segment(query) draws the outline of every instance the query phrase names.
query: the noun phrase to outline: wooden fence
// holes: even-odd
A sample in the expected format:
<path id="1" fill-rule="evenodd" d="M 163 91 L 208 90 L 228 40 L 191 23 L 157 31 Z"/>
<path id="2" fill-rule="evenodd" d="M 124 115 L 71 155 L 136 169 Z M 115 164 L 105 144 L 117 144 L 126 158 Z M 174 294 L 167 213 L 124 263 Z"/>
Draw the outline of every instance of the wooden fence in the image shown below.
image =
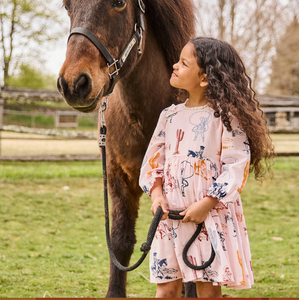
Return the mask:
<path id="1" fill-rule="evenodd" d="M 299 132 L 299 97 L 274 96 L 268 95 L 261 95 L 258 97 L 261 104 L 261 108 L 265 113 L 268 120 L 269 127 L 272 132 L 295 133 Z M 12 100 L 21 103 L 40 101 L 47 101 L 60 103 L 65 101 L 57 91 L 34 90 L 30 89 L 2 88 L 0 91 L 0 160 L 13 160 L 18 159 L 15 157 L 1 156 L 1 130 L 3 130 L 3 117 L 4 113 L 30 115 L 32 119 L 31 126 L 34 127 L 35 123 L 35 116 L 39 113 L 32 112 L 4 110 L 5 101 Z M 55 123 L 56 127 L 78 127 L 78 116 L 87 114 L 80 113 L 76 111 L 56 111 L 55 114 L 49 112 L 48 114 L 55 118 Z M 66 155 L 30 156 L 18 156 L 19 160 L 78 160 L 99 159 L 99 155 L 94 155 L 81 157 L 77 155 Z M 277 155 L 290 155 L 295 156 L 299 155 L 299 149 L 290 149 L 290 152 L 286 153 L 280 153 Z"/>
<path id="2" fill-rule="evenodd" d="M 66 106 L 69 110 L 58 111 L 60 110 L 40 112 L 32 111 L 5 109 L 5 102 L 11 100 L 21 105 L 31 102 L 40 102 L 63 103 L 65 102 L 61 95 L 57 91 L 35 90 L 29 89 L 4 88 L 0 89 L 0 160 L 42 161 L 47 161 L 86 160 L 98 160 L 101 158 L 100 153 L 97 148 L 91 155 L 88 150 L 82 154 L 74 154 L 74 151 L 68 150 L 76 148 L 76 139 L 78 144 L 85 144 L 89 147 L 98 145 L 96 139 L 88 141 L 91 137 L 87 134 L 81 134 L 82 132 L 76 131 L 78 137 L 74 137 L 74 131 L 66 130 L 62 130 L 63 133 L 68 132 L 67 137 L 52 137 L 46 138 L 43 136 L 39 137 L 33 133 L 34 137 L 24 138 L 16 137 L 3 138 L 4 133 L 1 134 L 3 130 L 4 115 L 16 115 L 31 116 L 31 128 L 35 128 L 35 118 L 40 115 L 51 117 L 55 120 L 55 126 L 57 132 L 59 133 L 62 127 L 71 127 L 78 128 L 78 119 L 83 116 L 86 117 L 87 115 L 74 110 L 67 106 Z M 52 142 L 58 144 L 66 144 L 65 149 L 65 153 L 53 154 L 49 154 L 47 150 L 48 155 L 35 155 L 22 154 L 22 145 L 20 148 L 20 155 L 7 155 L 7 153 L 3 154 L 2 147 L 7 140 L 17 145 L 20 139 L 27 143 L 30 139 L 30 143 L 34 144 L 39 142 L 39 144 L 46 144 Z M 89 115 L 97 119 L 97 112 L 88 115 Z M 36 133 L 41 130 L 36 129 Z M 81 149 L 85 147 L 81 145 Z M 68 155 L 68 151 L 72 153 Z"/>

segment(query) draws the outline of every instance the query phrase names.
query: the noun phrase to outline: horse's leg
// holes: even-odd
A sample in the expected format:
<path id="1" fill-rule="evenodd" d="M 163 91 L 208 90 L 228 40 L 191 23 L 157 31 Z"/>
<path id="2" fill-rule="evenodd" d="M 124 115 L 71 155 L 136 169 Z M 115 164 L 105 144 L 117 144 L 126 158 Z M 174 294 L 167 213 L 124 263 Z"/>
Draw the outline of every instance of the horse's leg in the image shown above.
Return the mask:
<path id="1" fill-rule="evenodd" d="M 109 192 L 112 203 L 112 223 L 111 232 L 112 248 L 119 262 L 124 266 L 128 266 L 136 242 L 135 229 L 136 217 L 137 219 L 139 204 L 139 198 L 142 193 L 138 185 L 138 180 L 129 180 L 127 175 L 122 171 L 121 167 L 110 163 L 108 170 Z M 116 268 L 112 262 L 110 262 L 110 278 L 108 291 L 106 297 L 117 298 L 126 297 L 126 272 L 123 272 Z"/>
<path id="2" fill-rule="evenodd" d="M 184 283 L 183 288 L 182 297 L 185 298 L 197 298 L 196 288 L 196 284 L 192 282 L 186 282 L 188 283 Z"/>

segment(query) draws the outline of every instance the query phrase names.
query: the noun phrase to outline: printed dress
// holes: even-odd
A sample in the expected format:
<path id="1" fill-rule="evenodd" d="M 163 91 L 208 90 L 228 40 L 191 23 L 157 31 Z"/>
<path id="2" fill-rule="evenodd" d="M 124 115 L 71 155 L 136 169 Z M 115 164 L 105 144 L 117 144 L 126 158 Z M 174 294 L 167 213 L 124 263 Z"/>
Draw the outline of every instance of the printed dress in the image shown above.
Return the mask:
<path id="1" fill-rule="evenodd" d="M 228 132 L 220 118 L 215 118 L 213 109 L 207 106 L 188 108 L 185 104 L 173 105 L 162 111 L 158 123 L 151 140 L 142 165 L 139 183 L 144 192 L 150 195 L 151 190 L 157 178 L 162 178 L 164 196 L 170 210 L 182 210 L 206 196 L 216 197 L 220 202 L 209 212 L 201 232 L 188 251 L 188 260 L 195 265 L 203 265 L 210 257 L 212 244 L 216 254 L 215 259 L 211 265 L 204 270 L 195 271 L 185 265 L 182 258 L 183 248 L 196 230 L 196 224 L 192 222 L 184 223 L 180 221 L 168 219 L 160 222 L 152 246 L 150 258 L 150 277 L 152 283 L 162 283 L 182 278 L 183 282 L 194 281 L 212 282 L 216 285 L 221 285 L 238 289 L 250 288 L 253 283 L 253 276 L 250 249 L 240 195 L 246 182 L 250 164 L 250 150 L 247 136 L 240 126 L 236 117 L 231 120 L 232 131 Z"/>

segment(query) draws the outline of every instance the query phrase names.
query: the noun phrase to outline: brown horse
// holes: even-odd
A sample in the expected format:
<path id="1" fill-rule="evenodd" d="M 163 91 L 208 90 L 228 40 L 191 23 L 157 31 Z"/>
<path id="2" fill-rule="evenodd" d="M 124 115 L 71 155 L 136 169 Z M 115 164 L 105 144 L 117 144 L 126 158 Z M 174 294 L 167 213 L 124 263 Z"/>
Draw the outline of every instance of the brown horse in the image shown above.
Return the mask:
<path id="1" fill-rule="evenodd" d="M 105 114 L 108 129 L 106 142 L 107 152 L 108 184 L 110 197 L 112 202 L 112 223 L 111 236 L 114 253 L 122 265 L 128 265 L 136 241 L 135 232 L 135 224 L 138 213 L 139 201 L 142 191 L 138 184 L 139 172 L 143 157 L 157 121 L 159 114 L 165 107 L 178 102 L 178 92 L 170 86 L 169 82 L 173 64 L 178 60 L 181 49 L 194 33 L 194 11 L 192 0 L 143 0 L 145 7 L 145 29 L 143 33 L 142 54 L 138 57 L 138 45 L 134 46 L 119 73 L 118 80 L 113 93 L 109 98 L 109 106 Z M 105 59 L 92 42 L 83 35 L 74 34 L 69 39 L 65 61 L 61 69 L 57 83 L 58 89 L 69 105 L 80 111 L 89 112 L 98 109 L 103 96 L 109 88 L 110 81 Z M 105 46 L 113 57 L 117 58 L 124 50 L 134 32 L 135 23 L 140 13 L 140 0 L 64 0 L 64 5 L 68 12 L 71 22 L 71 29 L 78 27 L 84 27 L 91 31 Z M 126 273 L 118 270 L 112 263 L 110 269 L 110 282 L 107 297 L 126 297 Z"/>

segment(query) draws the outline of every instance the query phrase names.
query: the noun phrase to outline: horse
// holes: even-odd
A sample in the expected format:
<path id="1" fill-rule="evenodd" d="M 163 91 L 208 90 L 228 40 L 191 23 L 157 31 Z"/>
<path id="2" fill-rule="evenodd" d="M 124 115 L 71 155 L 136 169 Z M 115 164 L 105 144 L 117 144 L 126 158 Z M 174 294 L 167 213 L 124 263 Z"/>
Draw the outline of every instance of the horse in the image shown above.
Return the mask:
<path id="1" fill-rule="evenodd" d="M 119 71 L 115 59 L 109 66 L 106 61 L 105 56 L 100 52 L 92 41 L 84 35 L 75 33 L 70 36 L 68 41 L 65 61 L 62 66 L 57 81 L 57 89 L 65 99 L 68 105 L 79 111 L 88 113 L 99 109 L 104 96 L 110 93 L 114 87 L 113 93 L 109 97 L 109 104 L 105 114 L 107 129 L 106 141 L 108 188 L 112 204 L 111 212 L 112 216 L 111 238 L 113 251 L 121 264 L 127 266 L 136 243 L 135 224 L 138 215 L 139 201 L 142 191 L 138 185 L 139 171 L 147 147 L 161 111 L 172 104 L 176 104 L 182 101 L 179 91 L 170 86 L 169 81 L 173 68 L 173 64 L 178 61 L 180 52 L 183 47 L 195 33 L 195 23 L 194 6 L 192 0 L 88 0 L 63 0 L 63 4 L 66 9 L 71 21 L 71 30 L 78 27 L 85 28 L 97 38 L 114 58 L 119 56 L 125 51 L 124 56 L 126 60 Z M 106 297 L 126 297 L 126 273 L 119 270 L 110 262 L 110 276 L 109 285 Z M 139 36 L 138 41 L 132 42 L 131 35 L 137 32 Z M 111 81 L 116 73 L 117 83 Z"/>

